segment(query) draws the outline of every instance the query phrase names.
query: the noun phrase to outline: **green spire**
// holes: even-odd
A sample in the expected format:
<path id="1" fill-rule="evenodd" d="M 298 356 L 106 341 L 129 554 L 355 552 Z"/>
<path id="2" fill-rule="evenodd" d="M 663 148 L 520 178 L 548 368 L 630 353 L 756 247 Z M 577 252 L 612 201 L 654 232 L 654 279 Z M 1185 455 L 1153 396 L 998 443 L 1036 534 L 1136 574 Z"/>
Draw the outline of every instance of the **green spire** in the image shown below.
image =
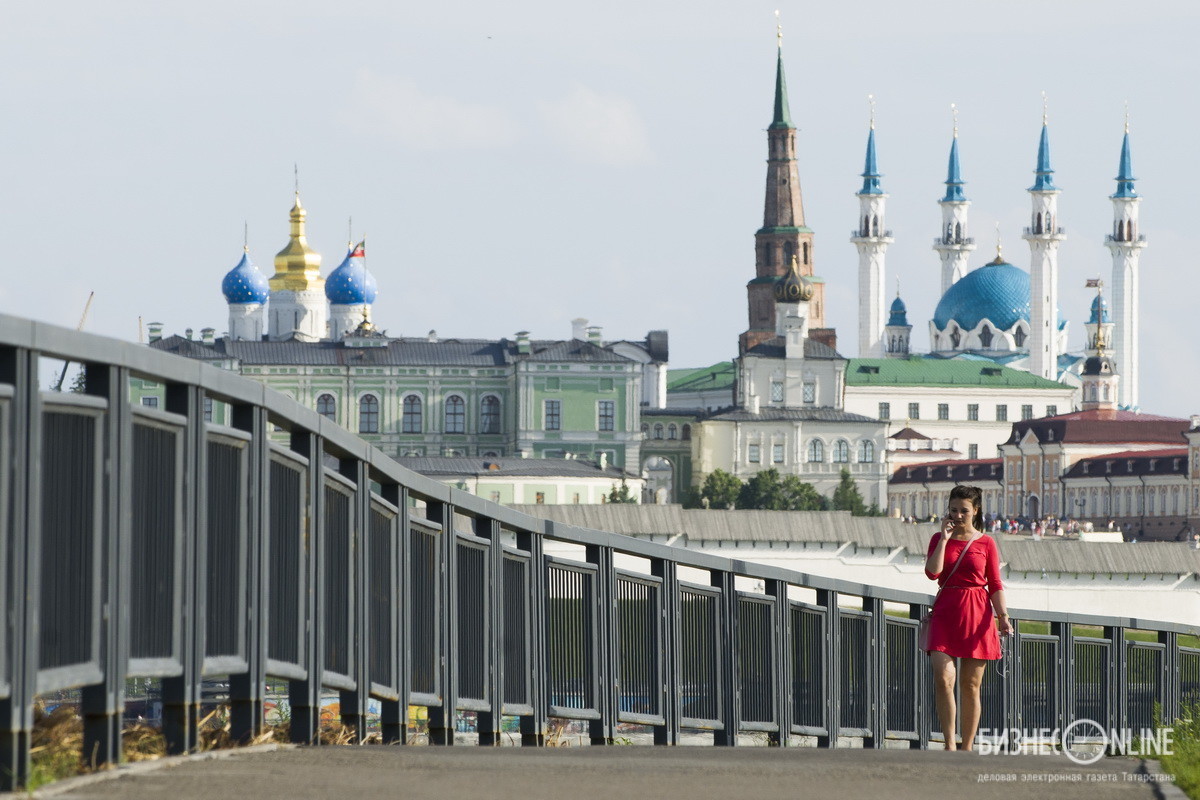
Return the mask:
<path id="1" fill-rule="evenodd" d="M 784 70 L 781 45 L 778 51 L 774 107 L 774 117 L 769 129 L 789 129 L 794 128 L 790 116 Z"/>

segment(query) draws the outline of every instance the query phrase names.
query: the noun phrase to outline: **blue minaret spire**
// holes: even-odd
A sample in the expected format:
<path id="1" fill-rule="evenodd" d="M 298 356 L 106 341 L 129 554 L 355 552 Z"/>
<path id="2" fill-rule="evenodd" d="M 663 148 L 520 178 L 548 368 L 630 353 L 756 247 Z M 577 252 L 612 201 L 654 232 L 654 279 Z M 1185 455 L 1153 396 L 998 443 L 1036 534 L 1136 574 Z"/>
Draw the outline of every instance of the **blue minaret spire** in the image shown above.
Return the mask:
<path id="1" fill-rule="evenodd" d="M 1037 177 L 1034 185 L 1029 191 L 1058 191 L 1058 187 L 1053 184 L 1053 170 L 1050 164 L 1050 151 L 1048 133 L 1048 122 L 1047 113 L 1044 107 L 1043 120 L 1039 144 L 1036 172 Z"/>
<path id="2" fill-rule="evenodd" d="M 961 176 L 961 170 L 959 158 L 957 129 L 957 125 L 949 154 L 947 178 L 945 184 L 947 188 L 946 193 L 942 200 L 944 202 L 958 202 L 966 200 L 963 190 L 964 182 Z"/>
<path id="3" fill-rule="evenodd" d="M 1119 168 L 1119 173 L 1116 179 L 1118 183 L 1117 192 L 1111 197 L 1118 198 L 1134 198 L 1138 197 L 1134 184 L 1135 178 L 1132 172 L 1128 124 L 1127 122 L 1123 140 Z"/>
<path id="4" fill-rule="evenodd" d="M 880 174 L 878 170 L 875 144 L 874 125 L 872 120 L 867 143 L 862 187 L 859 193 L 860 195 L 873 194 L 883 194 L 880 182 Z"/>

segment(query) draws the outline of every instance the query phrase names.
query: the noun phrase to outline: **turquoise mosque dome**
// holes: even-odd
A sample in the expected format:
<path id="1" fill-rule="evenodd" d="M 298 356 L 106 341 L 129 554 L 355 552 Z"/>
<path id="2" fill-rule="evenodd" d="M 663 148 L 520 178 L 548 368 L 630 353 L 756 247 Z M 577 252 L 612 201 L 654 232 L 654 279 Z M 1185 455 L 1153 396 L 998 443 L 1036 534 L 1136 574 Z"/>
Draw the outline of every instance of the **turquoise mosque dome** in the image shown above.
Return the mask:
<path id="1" fill-rule="evenodd" d="M 247 252 L 244 252 L 242 258 L 234 268 L 223 277 L 221 288 L 228 304 L 262 304 L 266 302 L 269 296 L 269 287 L 267 279 L 254 265 L 250 260 Z"/>
<path id="2" fill-rule="evenodd" d="M 1030 274 L 997 257 L 995 260 L 967 274 L 953 285 L 943 296 L 935 311 L 933 321 L 937 330 L 946 330 L 952 321 L 962 330 L 974 330 L 984 318 L 1001 331 L 1009 331 L 1021 320 L 1030 322 Z M 1059 310 L 1057 326 L 1060 330 L 1066 325 Z"/>
<path id="3" fill-rule="evenodd" d="M 898 293 L 890 307 L 890 313 L 888 326 L 908 326 L 906 306 Z"/>
<path id="4" fill-rule="evenodd" d="M 1089 324 L 1104 323 L 1108 323 L 1111 321 L 1107 303 L 1103 296 L 1098 294 L 1091 304 L 1090 315 L 1088 322 Z"/>

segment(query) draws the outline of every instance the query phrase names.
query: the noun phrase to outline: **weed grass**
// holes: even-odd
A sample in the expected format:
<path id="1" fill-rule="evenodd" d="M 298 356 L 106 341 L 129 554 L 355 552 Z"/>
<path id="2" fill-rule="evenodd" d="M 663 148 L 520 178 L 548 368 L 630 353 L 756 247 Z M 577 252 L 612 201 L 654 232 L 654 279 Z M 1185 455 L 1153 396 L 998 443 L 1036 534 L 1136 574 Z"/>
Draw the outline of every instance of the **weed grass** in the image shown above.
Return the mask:
<path id="1" fill-rule="evenodd" d="M 1200 700 L 1184 704 L 1180 718 L 1174 721 L 1173 728 L 1172 754 L 1160 756 L 1160 762 L 1163 772 L 1173 775 L 1175 785 L 1193 800 L 1200 800 Z"/>

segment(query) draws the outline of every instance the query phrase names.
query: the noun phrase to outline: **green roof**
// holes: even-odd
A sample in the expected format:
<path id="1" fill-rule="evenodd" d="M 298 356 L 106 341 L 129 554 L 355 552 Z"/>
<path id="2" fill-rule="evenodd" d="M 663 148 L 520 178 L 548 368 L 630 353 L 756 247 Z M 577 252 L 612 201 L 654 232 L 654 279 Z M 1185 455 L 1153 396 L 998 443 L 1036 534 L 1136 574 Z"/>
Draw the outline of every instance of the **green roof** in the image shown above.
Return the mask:
<path id="1" fill-rule="evenodd" d="M 782 128 L 787 129 L 793 128 L 788 103 L 786 84 L 782 59 L 782 52 L 780 47 L 777 58 L 777 70 L 773 120 L 769 128 L 774 129 Z"/>
<path id="2" fill-rule="evenodd" d="M 784 234 L 807 233 L 813 233 L 812 229 L 805 226 L 767 226 L 757 230 L 755 234 Z"/>
<path id="3" fill-rule="evenodd" d="M 731 361 L 723 361 L 708 367 L 698 368 L 684 368 L 668 370 L 668 381 L 667 388 L 668 392 L 678 392 L 701 391 L 730 388 L 734 385 L 736 375 L 734 366 Z"/>
<path id="4" fill-rule="evenodd" d="M 1006 388 L 1065 389 L 1069 387 L 1061 383 L 1042 378 L 1027 372 L 1006 367 L 987 360 L 971 360 L 941 359 L 912 356 L 906 359 L 850 358 L 846 368 L 846 386 L 921 386 L 966 387 L 988 386 Z"/>

